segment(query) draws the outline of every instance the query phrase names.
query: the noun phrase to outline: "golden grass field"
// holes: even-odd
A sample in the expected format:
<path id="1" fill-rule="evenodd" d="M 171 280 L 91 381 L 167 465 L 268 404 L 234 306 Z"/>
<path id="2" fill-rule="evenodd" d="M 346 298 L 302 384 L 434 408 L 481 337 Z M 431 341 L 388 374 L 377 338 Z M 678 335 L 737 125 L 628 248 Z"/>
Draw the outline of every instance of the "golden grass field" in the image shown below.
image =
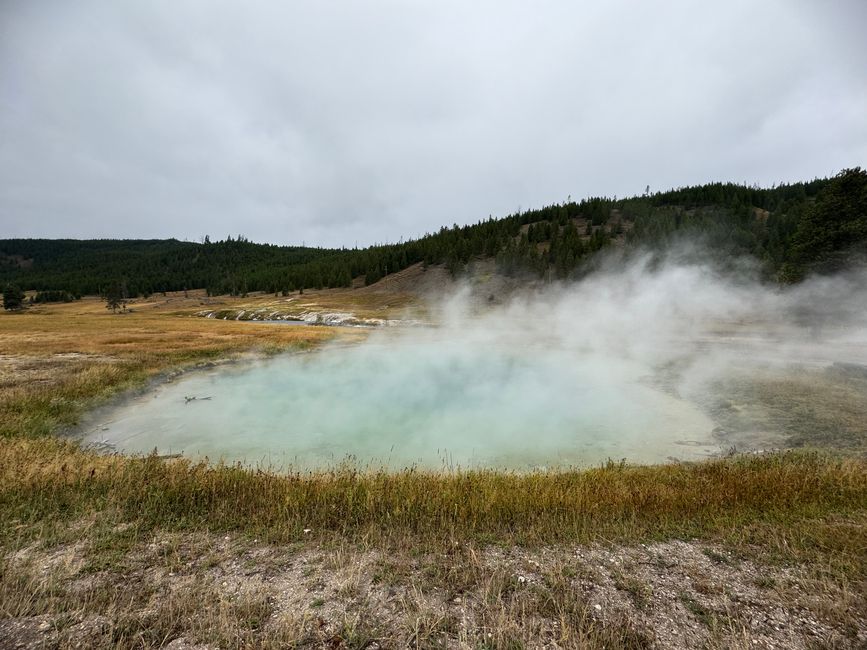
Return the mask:
<path id="1" fill-rule="evenodd" d="M 88 298 L 71 303 L 33 307 L 24 313 L 0 313 L 0 351 L 4 361 L 0 376 L 3 397 L 0 401 L 0 436 L 40 435 L 52 432 L 58 427 L 71 424 L 84 408 L 97 400 L 165 370 L 243 354 L 266 354 L 295 349 L 306 349 L 339 337 L 352 340 L 365 335 L 358 330 L 293 326 L 204 319 L 192 315 L 205 304 L 229 305 L 241 303 L 242 299 L 207 300 L 201 292 L 190 292 L 190 297 L 172 293 L 165 298 L 134 302 L 129 305 L 131 312 L 112 314 L 98 298 Z M 243 304 L 256 304 L 256 298 L 244 300 Z"/>
<path id="2" fill-rule="evenodd" d="M 358 342 L 363 330 L 213 320 L 191 316 L 204 308 L 236 308 L 272 304 L 274 296 L 211 299 L 193 291 L 131 303 L 132 312 L 112 315 L 97 298 L 0 314 L 0 647 L 277 647 L 572 647 L 576 648 L 739 647 L 858 648 L 867 642 L 867 463 L 862 456 L 805 450 L 649 467 L 613 465 L 582 471 L 517 474 L 488 471 L 360 473 L 351 469 L 285 476 L 233 466 L 209 466 L 188 461 L 96 455 L 57 435 L 100 401 L 167 371 L 244 355 L 310 349 L 329 341 Z M 306 293 L 303 301 L 323 308 L 385 318 L 413 307 L 409 296 L 350 290 Z"/>

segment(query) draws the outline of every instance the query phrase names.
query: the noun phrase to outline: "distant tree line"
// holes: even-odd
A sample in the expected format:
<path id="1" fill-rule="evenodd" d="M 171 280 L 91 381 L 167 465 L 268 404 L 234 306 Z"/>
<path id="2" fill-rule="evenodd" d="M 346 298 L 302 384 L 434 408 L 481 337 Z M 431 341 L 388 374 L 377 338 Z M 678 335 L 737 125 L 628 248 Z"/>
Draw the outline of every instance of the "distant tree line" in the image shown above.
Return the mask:
<path id="1" fill-rule="evenodd" d="M 552 280 L 576 277 L 593 255 L 617 241 L 624 246 L 664 250 L 682 240 L 697 239 L 722 260 L 748 255 L 758 260 L 767 278 L 787 282 L 800 280 L 807 272 L 839 269 L 867 243 L 867 173 L 856 167 L 827 179 L 762 188 L 726 183 L 714 183 L 621 199 L 596 197 L 546 206 L 464 226 L 455 225 L 404 243 L 373 246 L 361 249 L 331 249 L 254 244 L 243 237 L 197 243 L 172 240 L 57 240 L 35 239 L 0 240 L 0 282 L 42 292 L 66 292 L 71 295 L 119 293 L 122 298 L 204 287 L 212 295 L 242 295 L 250 291 L 287 293 L 308 288 L 349 287 L 355 280 L 370 284 L 417 263 L 445 265 L 454 275 L 460 275 L 473 259 L 495 259 L 500 272 L 510 275 L 528 275 Z"/>
<path id="2" fill-rule="evenodd" d="M 46 303 L 67 302 L 71 302 L 82 297 L 79 295 L 75 295 L 65 290 L 47 290 L 37 292 L 30 300 L 31 303 Z"/>

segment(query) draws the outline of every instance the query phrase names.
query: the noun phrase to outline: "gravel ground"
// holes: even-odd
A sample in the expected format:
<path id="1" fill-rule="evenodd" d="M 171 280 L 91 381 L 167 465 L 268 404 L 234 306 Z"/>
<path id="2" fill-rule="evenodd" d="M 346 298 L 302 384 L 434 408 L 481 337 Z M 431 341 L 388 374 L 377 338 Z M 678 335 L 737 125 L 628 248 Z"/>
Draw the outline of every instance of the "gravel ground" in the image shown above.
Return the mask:
<path id="1" fill-rule="evenodd" d="M 758 561 L 717 545 L 694 540 L 623 546 L 607 545 L 544 548 L 458 547 L 448 553 L 385 550 L 318 541 L 296 546 L 271 546 L 231 537 L 165 535 L 135 546 L 108 562 L 98 562 L 84 542 L 50 549 L 26 548 L 6 556 L 0 623 L 0 648 L 75 648 L 168 647 L 173 649 L 302 647 L 607 648 L 867 648 L 867 617 L 863 585 L 850 584 L 815 567 Z"/>

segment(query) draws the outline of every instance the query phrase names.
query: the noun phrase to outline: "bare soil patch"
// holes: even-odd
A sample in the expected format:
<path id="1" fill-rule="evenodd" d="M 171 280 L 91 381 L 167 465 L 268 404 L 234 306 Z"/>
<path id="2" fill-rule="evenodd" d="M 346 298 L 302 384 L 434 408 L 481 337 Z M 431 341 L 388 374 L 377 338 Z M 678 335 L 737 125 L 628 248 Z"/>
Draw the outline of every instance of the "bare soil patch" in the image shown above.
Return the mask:
<path id="1" fill-rule="evenodd" d="M 863 584 L 847 584 L 805 565 L 763 562 L 746 547 L 734 551 L 722 545 L 693 540 L 629 545 L 560 546 L 539 548 L 456 546 L 452 552 L 414 552 L 410 549 L 382 549 L 328 541 L 275 546 L 233 536 L 165 533 L 154 536 L 105 562 L 97 545 L 87 542 L 49 548 L 31 547 L 6 555 L 0 588 L 0 646 L 5 648 L 142 647 L 199 648 L 285 647 L 376 648 L 392 647 L 729 648 L 861 648 L 867 641 L 867 612 Z"/>

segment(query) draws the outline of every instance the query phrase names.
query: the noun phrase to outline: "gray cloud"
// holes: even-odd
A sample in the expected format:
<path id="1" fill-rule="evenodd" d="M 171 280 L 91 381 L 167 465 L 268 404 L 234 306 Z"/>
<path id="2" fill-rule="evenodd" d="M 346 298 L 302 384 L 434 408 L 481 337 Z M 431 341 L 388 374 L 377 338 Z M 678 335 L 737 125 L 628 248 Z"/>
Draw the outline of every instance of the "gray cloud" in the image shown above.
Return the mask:
<path id="1" fill-rule="evenodd" d="M 770 183 L 823 176 L 867 161 L 867 46 L 860 37 L 867 13 L 862 2 L 753 2 L 698 3 L 674 0 L 662 3 L 484 2 L 157 2 L 37 2 L 6 0 L 0 10 L 0 236 L 220 237 L 240 233 L 261 241 L 351 246 L 414 236 L 453 222 L 464 223 L 574 196 L 627 194 L 713 180 Z"/>

